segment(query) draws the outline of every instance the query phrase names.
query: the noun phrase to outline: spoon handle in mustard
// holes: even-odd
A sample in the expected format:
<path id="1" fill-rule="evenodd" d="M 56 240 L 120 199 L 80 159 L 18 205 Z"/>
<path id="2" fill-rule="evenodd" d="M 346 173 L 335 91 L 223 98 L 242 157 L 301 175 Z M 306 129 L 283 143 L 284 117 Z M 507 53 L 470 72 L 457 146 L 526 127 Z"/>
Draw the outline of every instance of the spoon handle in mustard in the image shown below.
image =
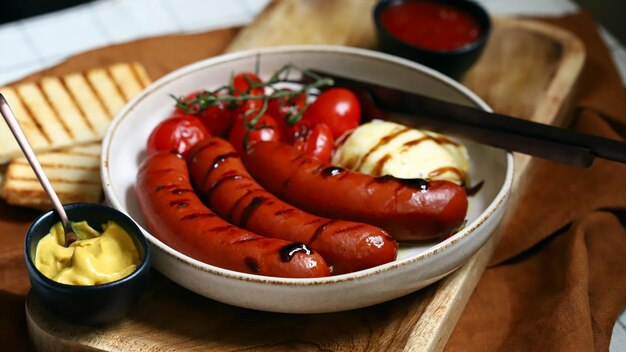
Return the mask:
<path id="1" fill-rule="evenodd" d="M 65 211 L 60 201 L 44 171 L 33 150 L 26 138 L 23 131 L 20 126 L 8 103 L 1 93 L 0 96 L 0 111 L 4 118 L 7 124 L 36 175 L 46 193 L 60 217 L 66 232 L 68 232 L 69 220 Z"/>

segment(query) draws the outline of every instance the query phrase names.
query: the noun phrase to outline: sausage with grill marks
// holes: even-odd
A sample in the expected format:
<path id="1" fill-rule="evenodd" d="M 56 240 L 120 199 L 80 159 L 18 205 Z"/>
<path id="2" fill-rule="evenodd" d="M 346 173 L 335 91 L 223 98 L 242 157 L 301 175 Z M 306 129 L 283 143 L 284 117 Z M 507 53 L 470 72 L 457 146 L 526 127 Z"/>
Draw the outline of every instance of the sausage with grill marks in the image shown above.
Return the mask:
<path id="1" fill-rule="evenodd" d="M 303 244 L 258 235 L 232 225 L 223 220 L 204 205 L 193 190 L 190 181 L 186 162 L 181 156 L 168 152 L 163 151 L 150 155 L 142 164 L 137 175 L 136 194 L 149 231 L 158 239 L 179 252 L 206 263 L 224 268 L 241 272 L 269 276 L 302 278 L 326 276 L 330 274 L 330 269 L 321 256 Z"/>
<path id="2" fill-rule="evenodd" d="M 262 235 L 305 243 L 324 257 L 328 264 L 332 266 L 334 274 L 346 273 L 365 269 L 393 261 L 396 257 L 397 244 L 384 230 L 368 224 L 324 218 L 307 213 L 280 200 L 260 186 L 245 169 L 239 157 L 230 143 L 217 137 L 209 137 L 194 146 L 187 157 L 191 178 L 197 192 L 206 205 L 229 222 L 236 225 Z"/>
<path id="3" fill-rule="evenodd" d="M 468 206 L 467 196 L 464 189 L 452 182 L 440 180 L 408 179 L 400 179 L 390 176 L 374 177 L 327 164 L 305 155 L 290 145 L 274 142 L 259 142 L 251 146 L 242 158 L 247 170 L 265 188 L 283 200 L 308 212 L 321 216 L 334 217 L 373 224 L 385 230 L 397 240 L 423 240 L 443 237 L 453 232 L 464 222 Z"/>

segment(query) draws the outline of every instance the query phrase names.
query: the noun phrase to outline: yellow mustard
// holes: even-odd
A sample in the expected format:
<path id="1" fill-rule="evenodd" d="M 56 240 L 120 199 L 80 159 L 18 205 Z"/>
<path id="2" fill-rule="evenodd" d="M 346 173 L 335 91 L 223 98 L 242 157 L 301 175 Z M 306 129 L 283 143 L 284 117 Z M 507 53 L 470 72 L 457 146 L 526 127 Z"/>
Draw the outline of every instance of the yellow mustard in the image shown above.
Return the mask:
<path id="1" fill-rule="evenodd" d="M 115 281 L 131 274 L 139 264 L 139 254 L 136 246 L 130 235 L 115 222 L 110 221 L 103 226 L 104 232 L 100 234 L 89 226 L 86 222 L 73 223 L 72 228 L 81 239 L 67 247 L 63 246 L 65 237 L 63 227 L 60 223 L 55 224 L 51 229 L 49 234 L 43 237 L 38 243 L 35 258 L 35 267 L 47 277 L 59 283 L 84 286 L 102 284 Z"/>

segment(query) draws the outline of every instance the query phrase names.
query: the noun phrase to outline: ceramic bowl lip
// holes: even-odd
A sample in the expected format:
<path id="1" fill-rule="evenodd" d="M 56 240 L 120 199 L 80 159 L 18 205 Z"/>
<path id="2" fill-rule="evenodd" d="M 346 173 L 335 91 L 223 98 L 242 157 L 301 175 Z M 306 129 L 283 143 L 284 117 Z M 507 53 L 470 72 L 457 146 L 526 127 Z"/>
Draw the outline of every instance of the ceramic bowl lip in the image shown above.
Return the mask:
<path id="1" fill-rule="evenodd" d="M 374 8 L 373 15 L 374 21 L 377 31 L 385 34 L 384 40 L 391 40 L 394 46 L 400 46 L 412 51 L 417 54 L 430 55 L 453 56 L 465 54 L 485 45 L 491 32 L 492 26 L 490 15 L 483 6 L 474 1 L 466 0 L 457 1 L 443 0 L 427 0 L 431 2 L 446 4 L 466 10 L 467 9 L 471 10 L 467 13 L 476 20 L 481 28 L 481 32 L 477 39 L 470 43 L 459 48 L 448 50 L 438 50 L 430 49 L 414 45 L 399 38 L 388 30 L 381 22 L 381 14 L 387 7 L 412 0 L 380 0 Z"/>
<path id="2" fill-rule="evenodd" d="M 130 225 L 130 229 L 125 226 L 122 227 L 134 238 L 140 243 L 144 254 L 138 267 L 129 275 L 114 281 L 108 283 L 93 285 L 73 285 L 56 282 L 42 274 L 36 267 L 30 255 L 30 248 L 32 241 L 32 234 L 35 227 L 47 218 L 51 216 L 57 216 L 54 209 L 48 211 L 38 216 L 30 225 L 25 238 L 24 252 L 26 264 L 29 272 L 33 274 L 39 282 L 49 288 L 62 291 L 90 292 L 104 290 L 116 287 L 121 286 L 139 277 L 144 271 L 150 267 L 151 262 L 150 245 L 141 228 L 134 220 L 124 213 L 114 208 L 99 204 L 91 203 L 72 203 L 63 206 L 69 213 L 72 209 L 82 207 L 92 207 L 101 209 L 106 208 L 115 213 L 120 217 L 125 217 Z"/>
<path id="3" fill-rule="evenodd" d="M 160 88 L 174 81 L 191 75 L 207 67 L 226 63 L 244 58 L 275 54 L 304 53 L 315 53 L 326 52 L 334 54 L 351 55 L 372 59 L 406 67 L 432 77 L 458 91 L 485 111 L 492 112 L 491 108 L 474 93 L 459 83 L 439 72 L 413 61 L 387 54 L 366 49 L 331 45 L 292 45 L 248 50 L 221 55 L 196 62 L 180 68 L 164 76 L 151 84 L 124 106 L 116 115 L 110 125 L 103 140 L 101 162 L 101 176 L 106 197 L 109 203 L 115 208 L 128 215 L 126 210 L 116 195 L 112 185 L 111 170 L 109 166 L 110 152 L 114 134 L 123 122 L 143 100 Z M 245 281 L 265 285 L 306 286 L 329 285 L 366 278 L 391 269 L 401 267 L 437 254 L 464 240 L 479 228 L 507 199 L 512 186 L 514 161 L 511 152 L 504 152 L 506 161 L 504 181 L 496 196 L 481 214 L 461 231 L 418 254 L 407 258 L 356 272 L 321 278 L 285 278 L 254 275 L 221 268 L 196 260 L 173 249 L 153 236 L 143 226 L 139 226 L 155 249 L 193 268 L 207 273 L 225 278 Z"/>

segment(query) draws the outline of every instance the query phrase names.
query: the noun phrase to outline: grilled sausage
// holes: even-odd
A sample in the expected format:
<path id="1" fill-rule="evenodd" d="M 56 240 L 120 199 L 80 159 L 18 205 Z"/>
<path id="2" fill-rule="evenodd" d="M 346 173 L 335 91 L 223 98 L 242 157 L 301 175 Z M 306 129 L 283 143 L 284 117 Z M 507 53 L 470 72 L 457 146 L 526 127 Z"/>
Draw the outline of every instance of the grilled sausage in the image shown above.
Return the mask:
<path id="1" fill-rule="evenodd" d="M 399 179 L 389 176 L 373 177 L 326 164 L 314 158 L 306 156 L 290 145 L 273 142 L 263 142 L 252 145 L 243 157 L 244 164 L 249 172 L 261 185 L 284 201 L 316 215 L 369 223 L 380 227 L 385 230 L 397 240 L 422 240 L 436 238 L 450 234 L 462 224 L 466 215 L 468 203 L 466 194 L 463 188 L 451 182 L 445 181 L 414 179 Z"/>
<path id="2" fill-rule="evenodd" d="M 150 232 L 167 245 L 191 257 L 209 264 L 236 271 L 261 275 L 285 277 L 319 277 L 329 275 L 330 269 L 321 256 L 317 253 L 312 251 L 304 244 L 260 236 L 227 223 L 204 206 L 191 187 L 186 161 L 174 153 L 161 151 L 150 156 L 143 162 L 137 175 L 136 192 L 140 206 Z"/>
<path id="3" fill-rule="evenodd" d="M 324 218 L 307 213 L 280 200 L 260 186 L 247 172 L 234 148 L 229 142 L 217 137 L 209 137 L 194 146 L 188 155 L 188 162 L 191 178 L 197 192 L 203 202 L 216 213 L 231 223 L 261 235 L 305 243 L 323 256 L 327 263 L 332 266 L 334 275 L 361 270 L 393 261 L 396 257 L 397 244 L 384 230 L 368 224 Z"/>

